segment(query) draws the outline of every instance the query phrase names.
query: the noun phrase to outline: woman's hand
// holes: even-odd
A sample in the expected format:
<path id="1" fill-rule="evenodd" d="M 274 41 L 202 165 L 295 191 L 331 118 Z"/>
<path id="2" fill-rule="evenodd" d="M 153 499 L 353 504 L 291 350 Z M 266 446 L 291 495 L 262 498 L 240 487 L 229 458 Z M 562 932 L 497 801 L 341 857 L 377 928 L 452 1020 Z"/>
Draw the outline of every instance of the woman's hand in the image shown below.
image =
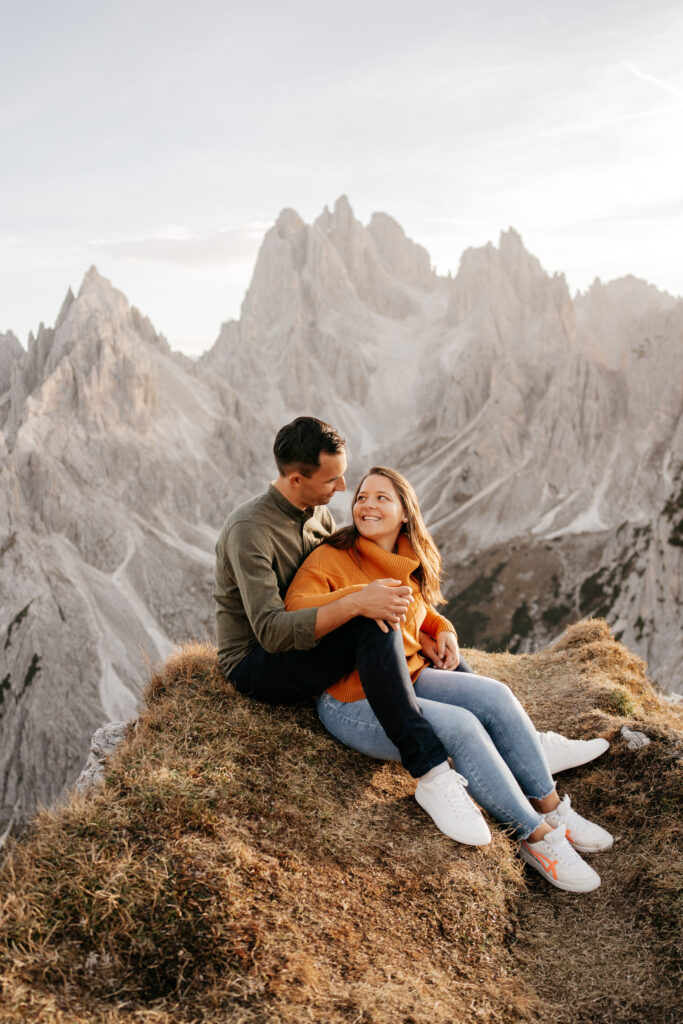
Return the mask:
<path id="1" fill-rule="evenodd" d="M 442 631 L 437 634 L 437 652 L 439 656 L 443 661 L 443 668 L 448 671 L 454 671 L 458 666 L 460 659 L 459 647 L 456 634 L 450 631 Z"/>
<path id="2" fill-rule="evenodd" d="M 447 671 L 454 671 L 458 666 L 460 659 L 458 642 L 455 633 L 448 631 L 440 631 L 435 639 L 421 631 L 419 635 L 423 653 L 432 663 L 435 667 Z"/>

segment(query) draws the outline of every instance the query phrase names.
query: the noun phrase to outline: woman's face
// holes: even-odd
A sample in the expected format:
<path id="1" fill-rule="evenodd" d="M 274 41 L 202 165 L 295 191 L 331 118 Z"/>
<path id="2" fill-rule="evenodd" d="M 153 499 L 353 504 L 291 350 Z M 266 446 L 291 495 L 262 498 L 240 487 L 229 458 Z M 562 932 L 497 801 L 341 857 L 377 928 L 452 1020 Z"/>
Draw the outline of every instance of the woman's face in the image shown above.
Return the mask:
<path id="1" fill-rule="evenodd" d="M 363 479 L 352 511 L 355 525 L 361 536 L 376 543 L 387 551 L 393 551 L 405 518 L 405 512 L 392 482 L 386 477 L 376 474 L 372 474 Z"/>

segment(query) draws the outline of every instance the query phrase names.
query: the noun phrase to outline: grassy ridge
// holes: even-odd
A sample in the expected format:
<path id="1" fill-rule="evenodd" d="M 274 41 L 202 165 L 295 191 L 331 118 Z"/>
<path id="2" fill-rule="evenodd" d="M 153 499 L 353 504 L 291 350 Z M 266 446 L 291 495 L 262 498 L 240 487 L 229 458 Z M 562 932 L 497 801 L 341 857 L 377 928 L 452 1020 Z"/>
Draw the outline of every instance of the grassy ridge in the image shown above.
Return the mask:
<path id="1" fill-rule="evenodd" d="M 644 998 L 655 1014 L 642 1020 L 674 1021 L 675 992 L 649 971 L 649 964 L 673 962 L 678 931 L 672 912 L 673 786 L 681 775 L 673 754 L 672 713 L 648 685 L 641 663 L 614 641 L 603 622 L 573 626 L 552 650 L 529 656 L 470 654 L 477 669 L 511 684 L 540 726 L 575 734 L 619 735 L 612 692 L 628 694 L 631 727 L 645 726 L 655 741 L 636 755 L 616 742 L 605 761 L 573 773 L 571 793 L 579 809 L 595 806 L 606 826 L 622 835 L 614 851 L 599 862 L 604 887 L 587 898 L 560 893 L 525 873 L 510 841 L 498 827 L 490 847 L 471 850 L 441 836 L 412 799 L 414 783 L 399 766 L 379 764 L 342 748 L 323 732 L 311 707 L 270 709 L 241 698 L 219 677 L 214 647 L 186 644 L 151 678 L 139 722 L 110 764 L 104 789 L 39 816 L 27 836 L 12 847 L 2 867 L 0 910 L 0 1020 L 4 1023 L 63 1021 L 72 1024 L 204 1022 L 335 1022 L 420 1024 L 461 1021 L 633 1021 Z M 611 1001 L 603 971 L 594 971 L 603 999 L 600 1018 L 557 994 L 572 989 L 569 946 L 589 958 L 595 939 L 569 942 L 567 923 L 575 913 L 611 922 L 626 900 L 630 906 L 624 941 L 611 954 L 629 960 L 635 928 L 640 938 L 637 986 Z M 552 986 L 538 964 L 535 937 L 546 930 L 543 957 L 559 960 Z M 639 860 L 629 850 L 633 829 L 639 837 Z M 630 871 L 618 869 L 625 856 Z"/>

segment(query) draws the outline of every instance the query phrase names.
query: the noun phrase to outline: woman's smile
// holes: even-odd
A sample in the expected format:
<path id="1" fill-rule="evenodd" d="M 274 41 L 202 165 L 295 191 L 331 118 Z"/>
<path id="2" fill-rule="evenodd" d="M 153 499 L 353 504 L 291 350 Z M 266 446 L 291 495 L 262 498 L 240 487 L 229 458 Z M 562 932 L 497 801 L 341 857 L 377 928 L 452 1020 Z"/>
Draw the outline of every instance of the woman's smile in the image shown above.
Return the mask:
<path id="1" fill-rule="evenodd" d="M 405 518 L 405 511 L 392 482 L 387 478 L 378 474 L 371 474 L 363 480 L 353 508 L 353 519 L 360 535 L 372 541 L 388 551 L 393 551 Z"/>

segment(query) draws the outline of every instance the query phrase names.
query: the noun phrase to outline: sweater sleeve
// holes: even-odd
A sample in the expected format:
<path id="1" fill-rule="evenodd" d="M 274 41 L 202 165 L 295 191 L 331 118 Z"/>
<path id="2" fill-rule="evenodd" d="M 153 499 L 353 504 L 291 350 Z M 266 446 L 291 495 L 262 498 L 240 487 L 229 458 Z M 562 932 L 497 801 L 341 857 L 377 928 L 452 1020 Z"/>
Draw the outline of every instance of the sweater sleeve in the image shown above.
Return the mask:
<path id="1" fill-rule="evenodd" d="M 453 625 L 444 617 L 439 615 L 431 606 L 427 606 L 425 618 L 421 627 L 421 630 L 435 639 L 439 631 L 446 631 L 454 633 L 457 638 L 457 633 Z"/>
<path id="2" fill-rule="evenodd" d="M 347 595 L 364 589 L 367 584 L 359 584 L 342 586 L 343 580 L 326 571 L 321 564 L 315 551 L 300 567 L 294 577 L 285 597 L 285 607 L 289 610 L 294 610 L 320 606 L 332 603 Z"/>

